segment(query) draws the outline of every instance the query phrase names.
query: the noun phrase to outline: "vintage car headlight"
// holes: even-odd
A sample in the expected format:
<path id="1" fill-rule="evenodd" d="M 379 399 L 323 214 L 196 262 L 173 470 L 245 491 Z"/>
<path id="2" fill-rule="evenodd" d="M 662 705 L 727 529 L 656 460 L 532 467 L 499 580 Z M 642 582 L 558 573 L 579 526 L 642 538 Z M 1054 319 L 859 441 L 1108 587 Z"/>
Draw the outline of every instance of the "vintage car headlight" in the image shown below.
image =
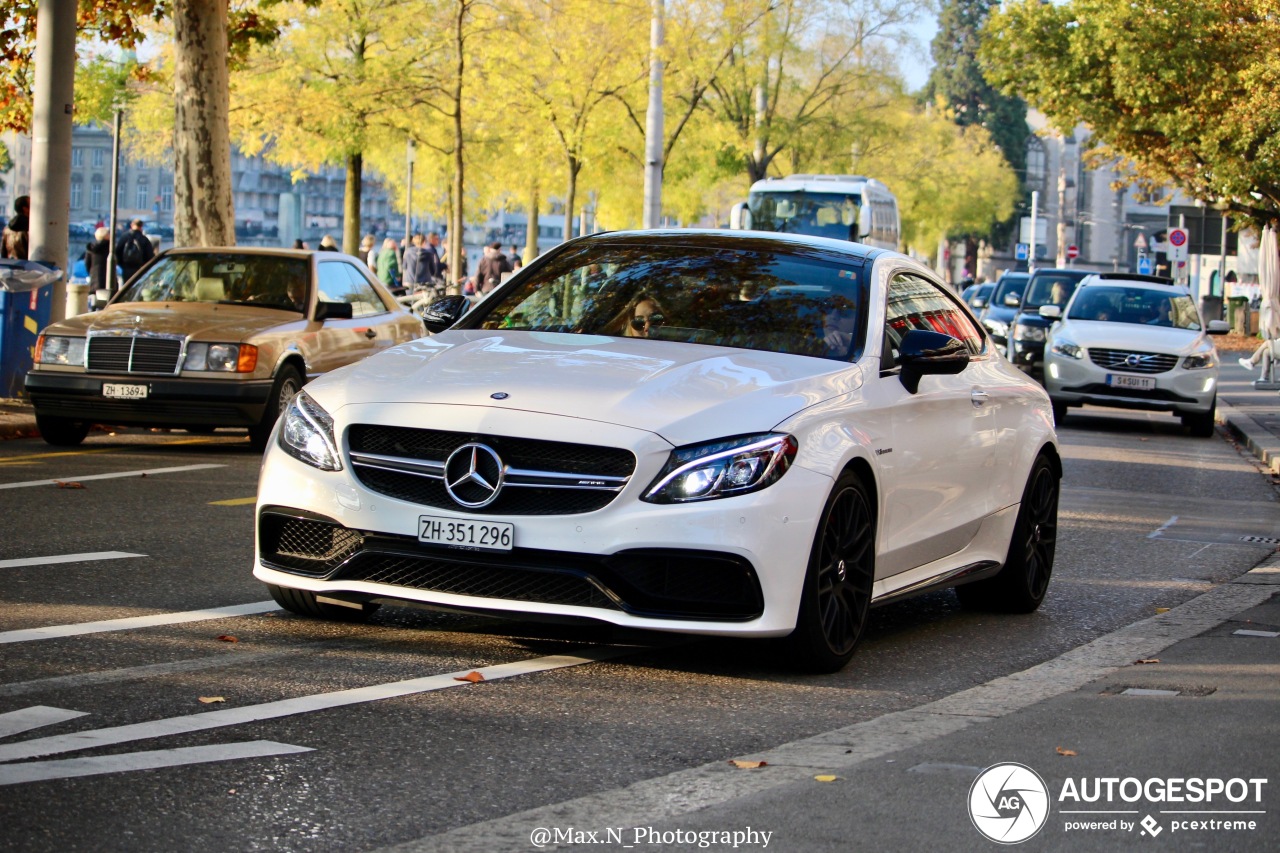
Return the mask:
<path id="1" fill-rule="evenodd" d="M 77 337 L 41 335 L 38 339 L 33 361 L 38 364 L 48 364 L 70 366 L 84 366 L 85 360 L 85 349 L 86 339 L 82 337 Z"/>
<path id="2" fill-rule="evenodd" d="M 252 373 L 257 366 L 258 347 L 248 344 L 210 343 L 193 342 L 188 345 L 186 358 L 183 365 L 183 370 Z"/>
<path id="3" fill-rule="evenodd" d="M 1078 360 L 1083 359 L 1084 355 L 1083 348 L 1068 339 L 1055 339 L 1050 349 L 1052 353 L 1061 356 Z"/>
<path id="4" fill-rule="evenodd" d="M 789 434 L 770 433 L 745 436 L 679 448 L 672 451 L 669 460 L 642 497 L 645 502 L 664 504 L 689 502 L 734 496 L 760 490 L 774 483 L 787 471 L 795 457 L 798 447 L 796 439 Z"/>
<path id="5" fill-rule="evenodd" d="M 282 425 L 279 438 L 279 446 L 288 454 L 299 460 L 322 470 L 331 471 L 341 470 L 342 466 L 334 437 L 334 422 L 330 415 L 304 392 L 299 392 L 293 399 L 282 416 Z"/>
<path id="6" fill-rule="evenodd" d="M 1019 323 L 1014 325 L 1014 338 L 1019 341 L 1028 342 L 1041 342 L 1045 340 L 1045 330 L 1043 327 L 1026 325 Z"/>
<path id="7" fill-rule="evenodd" d="M 1208 369 L 1217 366 L 1217 361 L 1213 352 L 1198 353 L 1187 356 L 1182 364 L 1184 368 L 1190 370 Z"/>

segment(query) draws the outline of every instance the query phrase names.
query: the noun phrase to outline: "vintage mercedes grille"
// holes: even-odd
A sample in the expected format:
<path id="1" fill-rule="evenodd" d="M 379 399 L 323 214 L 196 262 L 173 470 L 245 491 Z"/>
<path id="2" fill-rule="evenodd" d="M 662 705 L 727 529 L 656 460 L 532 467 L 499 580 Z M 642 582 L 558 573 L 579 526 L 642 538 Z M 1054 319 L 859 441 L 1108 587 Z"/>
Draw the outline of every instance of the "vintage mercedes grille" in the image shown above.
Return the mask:
<path id="1" fill-rule="evenodd" d="M 90 334 L 87 344 L 86 369 L 90 372 L 160 374 L 177 374 L 182 353 L 184 338 L 175 336 L 133 335 L 123 336 Z"/>
<path id="2" fill-rule="evenodd" d="M 424 506 L 507 515 L 552 515 L 590 512 L 608 505 L 628 482 L 635 466 L 635 456 L 627 450 L 561 442 L 398 427 L 357 424 L 347 430 L 348 452 L 354 474 L 366 487 L 381 494 Z M 475 449 L 480 463 L 490 459 L 489 450 L 502 462 L 501 486 L 494 498 L 485 502 L 494 472 L 479 471 L 483 485 L 459 482 L 459 473 L 468 471 L 467 458 L 454 458 L 452 490 L 446 484 L 446 465 L 459 448 L 465 457 Z"/>
<path id="3" fill-rule="evenodd" d="M 1097 365 L 1106 369 L 1145 374 L 1155 374 L 1169 371 L 1177 365 L 1179 357 L 1175 355 L 1089 347 L 1088 353 L 1091 360 Z"/>

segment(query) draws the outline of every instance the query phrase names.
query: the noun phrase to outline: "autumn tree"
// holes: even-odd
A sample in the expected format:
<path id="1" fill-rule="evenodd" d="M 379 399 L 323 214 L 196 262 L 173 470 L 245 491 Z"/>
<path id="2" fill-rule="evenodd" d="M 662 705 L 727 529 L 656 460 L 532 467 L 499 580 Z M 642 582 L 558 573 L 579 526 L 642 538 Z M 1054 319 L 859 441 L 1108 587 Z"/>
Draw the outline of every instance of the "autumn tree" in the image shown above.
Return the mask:
<path id="1" fill-rule="evenodd" d="M 1021 95 L 1064 132 L 1083 122 L 1091 128 L 1098 157 L 1120 157 L 1138 180 L 1157 185 L 1176 184 L 1195 197 L 1220 204 L 1241 219 L 1260 225 L 1280 217 L 1280 96 L 1280 2 L 1276 0 L 1152 0 L 1139 4 L 1086 0 L 1050 4 L 1024 0 L 1009 3 L 991 17 L 979 55 L 989 79 L 1008 93 Z"/>

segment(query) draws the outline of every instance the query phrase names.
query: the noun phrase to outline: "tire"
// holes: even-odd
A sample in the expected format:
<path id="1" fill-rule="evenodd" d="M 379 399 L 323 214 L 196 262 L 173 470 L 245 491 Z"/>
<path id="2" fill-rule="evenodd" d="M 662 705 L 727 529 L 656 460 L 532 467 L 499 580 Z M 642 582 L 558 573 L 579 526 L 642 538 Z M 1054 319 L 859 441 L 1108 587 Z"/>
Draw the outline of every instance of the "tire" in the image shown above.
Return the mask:
<path id="1" fill-rule="evenodd" d="M 995 577 L 956 587 L 956 594 L 966 608 L 1013 613 L 1031 613 L 1039 607 L 1046 593 L 1051 574 L 1056 544 L 1057 515 L 1060 486 L 1059 480 L 1048 458 L 1041 454 L 1034 464 L 1022 497 L 1005 564 Z"/>
<path id="2" fill-rule="evenodd" d="M 823 510 L 809 558 L 795 630 L 786 640 L 796 667 L 810 672 L 829 673 L 842 669 L 851 658 L 868 620 L 875 569 L 875 515 L 867 489 L 856 475 L 846 471 L 836 482 Z"/>
<path id="3" fill-rule="evenodd" d="M 36 414 L 37 427 L 42 437 L 48 444 L 61 447 L 74 446 L 81 444 L 88 434 L 91 425 L 87 422 L 66 418 L 48 416 Z"/>
<path id="4" fill-rule="evenodd" d="M 265 450 L 275 424 L 279 417 L 284 412 L 293 396 L 301 389 L 303 382 L 302 377 L 298 370 L 290 364 L 281 368 L 274 381 L 267 405 L 260 423 L 249 428 L 250 444 L 255 451 L 261 452 Z"/>
<path id="5" fill-rule="evenodd" d="M 1064 403 L 1056 401 L 1052 401 L 1052 411 L 1055 428 L 1062 426 L 1067 416 L 1068 406 Z"/>
<path id="6" fill-rule="evenodd" d="M 380 604 L 366 603 L 359 608 L 328 604 L 318 601 L 314 592 L 266 584 L 273 599 L 285 610 L 303 616 L 334 621 L 360 622 L 366 620 L 379 609 Z"/>
<path id="7" fill-rule="evenodd" d="M 1216 397 L 1214 403 L 1206 413 L 1190 413 L 1181 415 L 1181 419 L 1192 437 L 1207 438 L 1213 437 L 1216 433 L 1216 424 L 1215 420 L 1216 402 Z"/>

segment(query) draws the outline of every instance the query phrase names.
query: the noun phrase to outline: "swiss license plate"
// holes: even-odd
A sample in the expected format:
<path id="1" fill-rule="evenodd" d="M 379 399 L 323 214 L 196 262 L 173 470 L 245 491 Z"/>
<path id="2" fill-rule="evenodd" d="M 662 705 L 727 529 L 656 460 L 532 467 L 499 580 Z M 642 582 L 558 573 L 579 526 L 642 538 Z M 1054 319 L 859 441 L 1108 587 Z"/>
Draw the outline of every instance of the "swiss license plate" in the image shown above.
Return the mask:
<path id="1" fill-rule="evenodd" d="M 514 545 L 515 527 L 511 523 L 473 519 L 463 519 L 428 516 L 420 516 L 418 537 L 421 542 L 476 549 L 510 551 Z"/>
<path id="2" fill-rule="evenodd" d="M 1112 387 L 1119 388 L 1146 390 L 1152 390 L 1156 388 L 1156 380 L 1150 377 L 1107 374 L 1107 385 Z"/>
<path id="3" fill-rule="evenodd" d="M 102 393 L 104 397 L 124 399 L 145 399 L 148 395 L 148 387 L 143 384 L 104 383 L 102 387 Z"/>

